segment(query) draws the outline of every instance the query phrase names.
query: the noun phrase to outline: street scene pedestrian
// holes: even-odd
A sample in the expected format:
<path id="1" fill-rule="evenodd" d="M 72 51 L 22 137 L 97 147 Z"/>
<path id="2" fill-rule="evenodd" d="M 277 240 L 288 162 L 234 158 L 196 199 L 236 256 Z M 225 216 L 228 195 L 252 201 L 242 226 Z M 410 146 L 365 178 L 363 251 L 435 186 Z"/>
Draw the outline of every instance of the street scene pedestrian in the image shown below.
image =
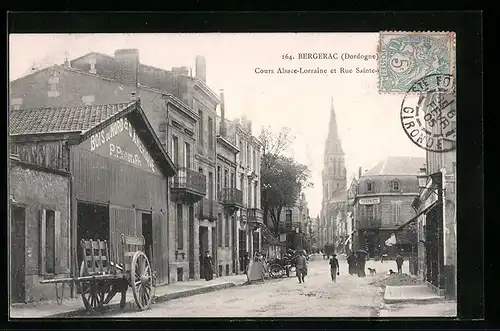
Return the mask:
<path id="1" fill-rule="evenodd" d="M 330 272 L 332 280 L 332 281 L 336 282 L 336 278 L 339 274 L 340 270 L 338 259 L 336 258 L 336 254 L 333 254 L 333 256 L 330 260 L 329 262 L 330 266 Z"/>
<path id="2" fill-rule="evenodd" d="M 296 260 L 296 273 L 299 283 L 301 283 L 305 282 L 305 275 L 306 277 L 308 271 L 307 266 L 307 260 L 304 251 L 300 251 L 299 255 Z"/>
<path id="3" fill-rule="evenodd" d="M 411 116 L 401 116 L 401 103 L 419 101 L 422 109 L 435 104 L 432 91 L 405 95 L 419 77 L 410 77 L 377 59 L 394 56 L 387 47 L 406 43 L 406 39 L 381 33 L 307 35 L 295 34 L 155 34 L 12 35 L 9 41 L 9 223 L 9 293 L 11 310 L 25 316 L 49 317 L 57 314 L 137 317 L 156 316 L 297 316 L 377 316 L 391 287 L 401 286 L 392 293 L 404 290 L 403 285 L 420 287 L 412 293 L 431 298 L 429 291 L 452 298 L 456 295 L 455 212 L 453 150 L 446 153 L 419 146 L 402 122 Z M 454 43 L 439 32 L 421 40 L 420 34 L 413 36 L 415 54 L 425 53 L 410 72 L 422 73 L 418 66 L 432 67 L 422 43 L 439 53 Z M 340 46 L 342 54 L 314 53 L 279 53 L 313 49 L 325 44 Z M 455 98 L 443 92 L 439 96 L 449 98 L 443 118 L 454 126 Z M 446 61 L 454 56 L 448 53 L 438 55 Z M 393 264 L 383 261 L 395 258 L 397 275 Z M 452 144 L 454 136 L 449 134 L 445 143 Z M 137 308 L 122 310 L 131 302 Z M 420 88 L 436 85 L 421 83 Z M 418 119 L 423 126 L 430 121 Z M 307 62 L 293 61 L 295 56 Z"/>
<path id="4" fill-rule="evenodd" d="M 203 263 L 204 269 L 203 267 L 204 273 L 204 277 L 206 281 L 209 281 L 213 279 L 214 271 L 214 262 L 210 254 L 210 251 L 206 251 L 205 254 L 203 261 Z"/>
<path id="5" fill-rule="evenodd" d="M 397 267 L 398 273 L 402 273 L 402 268 L 404 260 L 403 256 L 399 253 L 397 253 L 395 260 Z"/>

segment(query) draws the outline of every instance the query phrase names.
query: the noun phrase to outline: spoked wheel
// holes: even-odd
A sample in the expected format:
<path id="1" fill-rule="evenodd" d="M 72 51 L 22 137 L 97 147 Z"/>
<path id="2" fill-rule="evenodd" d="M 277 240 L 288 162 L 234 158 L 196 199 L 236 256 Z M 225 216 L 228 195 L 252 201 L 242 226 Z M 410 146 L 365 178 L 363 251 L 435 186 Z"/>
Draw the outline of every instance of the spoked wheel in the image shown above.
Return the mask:
<path id="1" fill-rule="evenodd" d="M 143 252 L 139 251 L 134 254 L 132 261 L 131 270 L 131 277 L 130 281 L 133 293 L 136 303 L 140 310 L 144 310 L 149 308 L 153 299 L 154 294 L 153 277 L 153 273 L 151 269 L 151 266 L 147 257 Z"/>
<path id="2" fill-rule="evenodd" d="M 101 308 L 104 300 L 103 299 L 102 291 L 98 288 L 100 284 L 95 280 L 80 281 L 80 292 L 82 299 L 87 311 L 91 312 Z M 83 277 L 87 275 L 87 272 L 85 262 L 82 262 L 80 270 L 80 277 Z"/>
<path id="3" fill-rule="evenodd" d="M 285 271 L 284 267 L 279 264 L 272 264 L 271 266 L 270 264 L 269 270 L 271 277 L 275 279 L 277 278 L 281 278 L 284 276 L 285 272 Z"/>

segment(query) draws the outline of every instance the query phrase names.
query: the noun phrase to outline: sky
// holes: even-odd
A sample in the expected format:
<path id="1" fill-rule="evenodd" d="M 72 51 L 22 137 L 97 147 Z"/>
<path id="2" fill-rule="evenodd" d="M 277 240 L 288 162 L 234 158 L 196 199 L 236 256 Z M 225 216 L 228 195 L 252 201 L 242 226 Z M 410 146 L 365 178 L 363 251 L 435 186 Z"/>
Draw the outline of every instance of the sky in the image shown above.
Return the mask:
<path id="1" fill-rule="evenodd" d="M 345 154 L 348 182 L 360 166 L 367 170 L 388 156 L 414 156 L 425 157 L 425 152 L 410 141 L 402 129 L 399 112 L 403 94 L 379 94 L 377 88 L 377 73 L 355 74 L 356 68 L 378 69 L 377 59 L 361 59 L 341 60 L 342 53 L 356 55 L 375 55 L 377 51 L 378 33 L 303 33 L 229 34 L 206 33 L 202 34 L 96 34 L 74 35 L 9 35 L 9 79 L 13 80 L 28 74 L 33 66 L 42 67 L 63 63 L 66 56 L 71 60 L 90 52 L 97 52 L 112 55 L 117 48 L 138 48 L 141 63 L 167 69 L 182 66 L 189 66 L 195 72 L 195 55 L 205 55 L 207 68 L 207 84 L 215 93 L 224 88 L 226 116 L 231 119 L 245 115 L 252 121 L 253 135 L 258 136 L 263 125 L 277 132 L 283 127 L 289 127 L 296 138 L 291 151 L 296 160 L 311 167 L 313 186 L 305 191 L 310 211 L 310 217 L 314 217 L 320 212 L 322 196 L 321 172 L 323 168 L 323 156 L 332 100 L 336 112 L 338 129 Z M 326 69 L 328 74 L 277 74 L 278 68 L 301 69 Z M 299 59 L 299 53 L 337 53 L 338 59 Z M 274 74 L 256 73 L 257 68 L 274 70 Z M 353 69 L 353 73 L 340 73 L 341 69 Z M 286 58 L 287 54 L 293 56 L 292 60 Z M 334 68 L 336 73 L 329 73 Z"/>

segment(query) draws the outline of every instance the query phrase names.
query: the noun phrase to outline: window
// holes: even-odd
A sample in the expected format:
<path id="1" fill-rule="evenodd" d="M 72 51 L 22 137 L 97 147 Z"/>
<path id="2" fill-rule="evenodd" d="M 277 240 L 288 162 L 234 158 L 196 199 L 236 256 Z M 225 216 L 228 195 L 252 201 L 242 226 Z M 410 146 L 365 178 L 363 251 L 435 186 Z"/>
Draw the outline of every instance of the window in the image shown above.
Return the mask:
<path id="1" fill-rule="evenodd" d="M 201 110 L 198 110 L 198 114 L 200 118 L 199 121 L 199 143 L 202 147 L 204 144 L 204 138 L 203 113 Z"/>
<path id="2" fill-rule="evenodd" d="M 230 188 L 234 188 L 235 186 L 235 174 L 232 172 L 231 171 L 230 178 Z"/>
<path id="3" fill-rule="evenodd" d="M 224 241 L 225 239 L 225 247 L 230 247 L 230 228 L 229 215 L 227 214 L 225 214 L 225 234 Z"/>
<path id="4" fill-rule="evenodd" d="M 249 166 L 251 161 L 250 147 L 247 143 L 247 150 L 246 161 L 248 166 Z"/>
<path id="5" fill-rule="evenodd" d="M 18 155 L 18 151 L 17 146 L 18 145 L 12 144 L 10 146 L 10 154 L 13 155 Z"/>
<path id="6" fill-rule="evenodd" d="M 256 156 L 255 149 L 252 154 L 253 168 L 254 171 L 258 170 L 257 169 L 256 164 Z"/>
<path id="7" fill-rule="evenodd" d="M 184 154 L 185 158 L 184 163 L 186 168 L 190 169 L 191 167 L 191 153 L 190 144 L 186 142 L 185 145 L 185 152 Z"/>
<path id="8" fill-rule="evenodd" d="M 57 244 L 57 240 L 60 236 L 60 231 L 61 227 L 60 222 L 60 212 L 58 211 L 41 209 L 40 214 L 40 270 L 41 274 L 57 274 L 56 265 L 56 253 L 58 249 Z"/>
<path id="9" fill-rule="evenodd" d="M 240 149 L 239 147 L 240 151 L 238 154 L 240 158 L 240 162 L 244 163 L 244 153 L 243 142 L 241 139 L 239 143 Z"/>
<path id="10" fill-rule="evenodd" d="M 184 239 L 183 226 L 183 205 L 181 204 L 177 204 L 177 232 L 177 250 L 182 250 L 183 248 Z"/>
<path id="11" fill-rule="evenodd" d="M 178 166 L 179 162 L 178 157 L 179 157 L 179 153 L 178 138 L 174 136 L 172 136 L 172 160 L 174 163 L 174 164 Z"/>
<path id="12" fill-rule="evenodd" d="M 209 148 L 212 150 L 214 148 L 213 143 L 213 122 L 212 118 L 208 118 L 208 138 Z"/>
<path id="13" fill-rule="evenodd" d="M 373 190 L 373 183 L 371 181 L 367 181 L 366 184 L 366 188 L 367 192 L 372 192 Z"/>
<path id="14" fill-rule="evenodd" d="M 254 184 L 254 204 L 255 208 L 258 208 L 257 204 L 258 198 L 258 184 L 256 181 Z"/>
<path id="15" fill-rule="evenodd" d="M 220 194 L 221 190 L 221 167 L 219 166 L 217 166 L 217 194 Z"/>
<path id="16" fill-rule="evenodd" d="M 224 188 L 227 188 L 228 186 L 228 170 L 226 169 L 224 169 Z"/>
<path id="17" fill-rule="evenodd" d="M 208 197 L 211 202 L 213 199 L 213 174 L 214 173 L 210 172 L 208 174 Z"/>
<path id="18" fill-rule="evenodd" d="M 402 202 L 400 201 L 393 201 L 391 202 L 392 212 L 392 216 L 393 224 L 399 224 L 400 222 L 401 210 L 401 206 Z"/>
<path id="19" fill-rule="evenodd" d="M 400 189 L 400 184 L 398 180 L 395 180 L 391 182 L 391 190 L 394 191 L 399 191 Z"/>
<path id="20" fill-rule="evenodd" d="M 367 205 L 366 208 L 366 216 L 369 220 L 373 219 L 374 215 L 374 210 L 373 205 Z"/>
<path id="21" fill-rule="evenodd" d="M 219 247 L 223 247 L 223 228 L 222 217 L 222 213 L 221 215 L 219 212 L 218 217 L 219 222 L 217 222 L 218 244 Z"/>
<path id="22" fill-rule="evenodd" d="M 286 228 L 291 228 L 292 226 L 292 210 L 286 210 L 285 215 L 285 222 Z"/>

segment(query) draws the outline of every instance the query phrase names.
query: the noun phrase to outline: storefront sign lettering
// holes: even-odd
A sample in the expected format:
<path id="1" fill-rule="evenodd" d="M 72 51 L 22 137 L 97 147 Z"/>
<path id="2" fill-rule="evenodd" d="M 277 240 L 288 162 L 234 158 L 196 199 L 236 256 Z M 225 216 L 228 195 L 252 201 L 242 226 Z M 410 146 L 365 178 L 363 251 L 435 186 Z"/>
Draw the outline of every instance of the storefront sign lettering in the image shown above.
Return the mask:
<path id="1" fill-rule="evenodd" d="M 145 160 L 146 165 L 150 171 L 155 172 L 155 166 L 154 162 L 138 136 L 135 130 L 126 118 L 121 118 L 99 132 L 91 136 L 90 141 L 90 149 L 92 152 L 103 145 L 108 143 L 109 156 L 122 160 L 137 166 L 142 166 L 143 164 L 139 154 L 130 153 L 124 145 L 120 145 L 114 142 L 112 143 L 109 141 L 122 133 L 127 133 Z"/>
<path id="2" fill-rule="evenodd" d="M 379 204 L 380 202 L 380 198 L 363 198 L 365 199 L 360 199 L 359 202 L 360 205 L 368 205 Z"/>

